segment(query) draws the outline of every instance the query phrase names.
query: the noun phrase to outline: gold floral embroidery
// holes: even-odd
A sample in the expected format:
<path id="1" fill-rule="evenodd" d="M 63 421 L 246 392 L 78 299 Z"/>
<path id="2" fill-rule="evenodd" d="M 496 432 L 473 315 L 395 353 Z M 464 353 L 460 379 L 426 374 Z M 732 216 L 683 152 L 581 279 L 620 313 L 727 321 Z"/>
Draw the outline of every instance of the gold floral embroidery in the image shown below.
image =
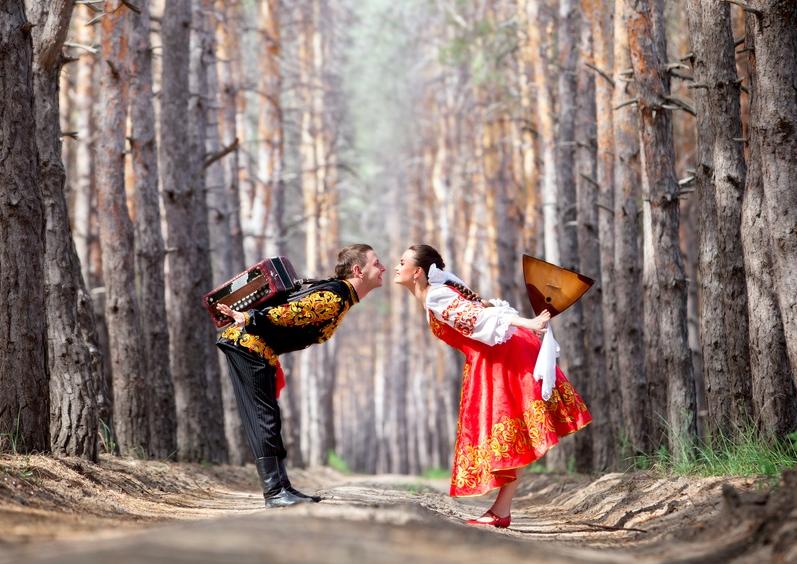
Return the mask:
<path id="1" fill-rule="evenodd" d="M 339 312 L 341 313 L 329 323 L 320 329 L 319 343 L 329 340 L 346 313 L 349 309 L 348 305 L 344 305 L 343 309 Z"/>
<path id="2" fill-rule="evenodd" d="M 278 356 L 274 352 L 261 338 L 255 335 L 244 333 L 241 329 L 231 326 L 224 330 L 221 335 L 221 338 L 237 344 L 253 352 L 267 360 L 269 364 L 275 367 L 279 364 Z"/>
<path id="3" fill-rule="evenodd" d="M 521 416 L 514 418 L 504 417 L 492 426 L 490 433 L 478 444 L 461 444 L 461 426 L 458 424 L 454 467 L 452 475 L 452 483 L 458 489 L 467 489 L 474 490 L 492 480 L 492 469 L 496 462 L 534 451 L 541 456 L 549 447 L 547 437 L 548 433 L 556 432 L 554 417 L 558 422 L 574 423 L 578 414 L 587 411 L 587 407 L 577 394 L 569 381 L 557 384 L 549 401 L 531 400 Z"/>
<path id="4" fill-rule="evenodd" d="M 431 311 L 429 311 L 430 325 L 432 331 L 435 336 L 442 339 L 444 328 L 443 330 L 443 325 Z"/>
<path id="5" fill-rule="evenodd" d="M 332 319 L 339 313 L 342 300 L 336 293 L 330 291 L 322 290 L 311 294 L 299 300 L 271 308 L 267 314 L 269 318 L 276 326 L 293 327 L 319 323 Z"/>
<path id="6" fill-rule="evenodd" d="M 469 336 L 473 333 L 479 312 L 478 308 L 471 302 L 458 296 L 445 309 L 441 315 L 444 321 L 452 321 L 454 328 L 464 335 Z M 457 311 L 464 305 L 465 307 L 462 311 Z"/>

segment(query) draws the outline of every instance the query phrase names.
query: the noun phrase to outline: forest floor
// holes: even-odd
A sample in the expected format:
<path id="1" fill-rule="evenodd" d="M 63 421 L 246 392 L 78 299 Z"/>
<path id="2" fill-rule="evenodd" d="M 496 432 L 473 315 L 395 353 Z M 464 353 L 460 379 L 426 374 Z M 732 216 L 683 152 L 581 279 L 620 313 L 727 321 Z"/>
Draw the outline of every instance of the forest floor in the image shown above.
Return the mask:
<path id="1" fill-rule="evenodd" d="M 344 475 L 328 468 L 290 473 L 295 486 L 305 491 L 319 491 L 327 498 L 320 503 L 266 511 L 257 488 L 255 467 L 210 466 L 142 461 L 103 457 L 98 465 L 80 459 L 0 455 L 0 562 L 148 563 L 297 563 L 301 562 L 350 563 L 467 562 L 511 564 L 517 562 L 797 562 L 797 471 L 786 472 L 779 486 L 749 479 L 668 477 L 643 472 L 607 474 L 596 479 L 579 475 L 525 474 L 517 494 L 510 530 L 464 526 L 463 520 L 480 514 L 488 504 L 487 498 L 456 500 L 447 496 L 447 481 L 395 475 Z"/>

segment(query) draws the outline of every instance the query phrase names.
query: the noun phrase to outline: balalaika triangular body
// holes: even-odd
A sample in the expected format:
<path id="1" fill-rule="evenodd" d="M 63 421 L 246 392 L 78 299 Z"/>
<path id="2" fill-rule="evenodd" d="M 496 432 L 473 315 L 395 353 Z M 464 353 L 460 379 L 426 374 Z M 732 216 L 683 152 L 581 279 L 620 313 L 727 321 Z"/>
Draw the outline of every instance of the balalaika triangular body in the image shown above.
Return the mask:
<path id="1" fill-rule="evenodd" d="M 538 315 L 544 310 L 548 310 L 552 317 L 556 316 L 564 311 L 574 303 L 594 284 L 594 280 L 577 272 L 561 267 L 537 258 L 523 254 L 523 270 L 527 293 L 534 311 Z"/>

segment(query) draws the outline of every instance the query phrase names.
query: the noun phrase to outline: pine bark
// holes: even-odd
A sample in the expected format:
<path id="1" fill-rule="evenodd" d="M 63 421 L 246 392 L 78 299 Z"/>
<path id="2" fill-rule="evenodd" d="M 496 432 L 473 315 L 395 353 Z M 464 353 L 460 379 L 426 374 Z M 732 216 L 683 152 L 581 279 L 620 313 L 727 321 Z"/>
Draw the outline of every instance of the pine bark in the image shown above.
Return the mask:
<path id="1" fill-rule="evenodd" d="M 219 107 L 217 111 L 211 106 L 208 116 L 209 126 L 207 153 L 212 156 L 235 145 L 238 141 L 236 120 L 237 112 L 238 79 L 236 71 L 240 64 L 240 51 L 237 36 L 240 31 L 239 2 L 226 2 L 216 1 L 214 10 L 221 15 L 216 22 L 215 29 L 210 29 L 208 33 L 214 33 L 217 46 L 214 66 L 217 72 L 208 75 L 208 93 L 211 100 L 219 99 Z M 241 233 L 238 170 L 238 147 L 208 168 L 208 221 L 211 243 L 211 254 L 214 286 L 245 268 Z M 231 464 L 242 464 L 251 457 L 246 441 L 226 363 L 222 361 L 220 365 L 221 391 L 224 416 L 224 429 Z"/>
<path id="2" fill-rule="evenodd" d="M 620 443 L 621 409 L 620 378 L 618 368 L 618 357 L 616 311 L 615 257 L 614 164 L 615 155 L 614 142 L 614 111 L 612 101 L 615 84 L 612 76 L 614 71 L 613 32 L 614 3 L 601 0 L 588 0 L 581 3 L 592 34 L 592 68 L 580 67 L 579 73 L 590 73 L 594 76 L 596 144 L 596 166 L 594 178 L 598 194 L 596 205 L 600 261 L 599 294 L 601 309 L 600 331 L 592 332 L 594 359 L 590 361 L 600 371 L 605 370 L 606 386 L 601 388 L 606 397 L 596 399 L 598 405 L 607 405 L 611 438 L 596 461 L 602 468 L 617 468 L 618 458 L 617 447 Z M 604 342 L 597 344 L 599 337 Z"/>
<path id="3" fill-rule="evenodd" d="M 638 97 L 643 180 L 650 220 L 645 262 L 648 271 L 645 289 L 645 305 L 651 315 L 647 318 L 658 330 L 658 339 L 647 340 L 645 353 L 647 381 L 666 388 L 666 410 L 671 454 L 679 460 L 687 456 L 696 433 L 694 380 L 687 339 L 686 314 L 687 284 L 679 244 L 679 216 L 678 187 L 675 175 L 671 115 L 663 106 L 669 101 L 669 79 L 666 69 L 666 44 L 661 0 L 626 0 L 629 10 L 627 22 L 631 57 Z M 660 400 L 660 394 L 653 393 L 653 401 Z"/>
<path id="4" fill-rule="evenodd" d="M 559 248 L 556 242 L 557 206 L 556 196 L 557 186 L 555 148 L 556 142 L 554 127 L 555 118 L 550 73 L 548 67 L 547 47 L 542 41 L 543 33 L 551 24 L 551 15 L 545 2 L 529 2 L 527 6 L 528 14 L 528 34 L 531 47 L 532 65 L 537 94 L 537 110 L 540 139 L 543 150 L 542 160 L 543 164 L 542 199 L 545 260 L 556 264 L 560 262 Z"/>
<path id="5" fill-rule="evenodd" d="M 84 284 L 89 290 L 93 287 L 90 273 L 91 269 L 90 250 L 92 235 L 92 207 L 96 190 L 94 168 L 94 160 L 95 156 L 94 141 L 96 125 L 94 120 L 93 103 L 95 99 L 95 56 L 83 56 L 75 63 L 78 67 L 76 82 L 75 103 L 76 122 L 75 127 L 78 133 L 78 142 L 76 150 L 76 176 L 72 197 L 73 205 L 69 208 L 76 252 L 81 269 Z M 94 43 L 94 27 L 84 25 L 78 24 L 77 40 L 80 44 L 89 45 Z"/>
<path id="6" fill-rule="evenodd" d="M 33 46 L 23 0 L 10 0 L 0 12 L 0 141 L 0 238 L 0 303 L 7 317 L 0 332 L 0 450 L 19 452 L 45 451 L 49 450 L 48 423 L 49 403 L 47 361 L 43 352 L 46 346 L 46 326 L 45 275 L 43 270 L 45 226 L 43 199 L 39 178 L 39 161 L 35 133 Z"/>
<path id="7" fill-rule="evenodd" d="M 208 157 L 206 152 L 209 129 L 208 115 L 216 105 L 216 100 L 209 95 L 209 76 L 215 73 L 215 40 L 209 29 L 209 19 L 212 13 L 212 0 L 193 0 L 192 11 L 191 50 L 189 68 L 189 89 L 190 95 L 188 112 L 189 130 L 189 181 L 192 185 L 192 232 L 196 262 L 193 266 L 201 301 L 201 294 L 214 287 L 211 254 L 207 199 L 208 185 L 207 167 Z M 226 462 L 228 458 L 222 401 L 220 355 L 215 346 L 217 332 L 200 308 L 194 308 L 195 325 L 203 340 L 203 354 L 205 358 L 205 411 L 206 423 L 205 436 L 209 449 L 210 460 L 214 462 Z"/>
<path id="8" fill-rule="evenodd" d="M 64 61 L 62 48 L 68 29 L 74 3 L 70 1 L 49 2 L 28 0 L 27 5 L 28 20 L 33 24 L 34 66 L 34 93 L 36 116 L 36 137 L 39 154 L 40 177 L 45 216 L 45 282 L 48 341 L 47 359 L 50 378 L 50 445 L 53 453 L 80 456 L 95 460 L 97 453 L 97 429 L 98 421 L 96 387 L 99 376 L 100 360 L 91 301 L 82 278 L 79 263 L 70 229 L 65 190 L 66 172 L 61 156 L 61 143 L 59 95 L 60 70 Z"/>
<path id="9" fill-rule="evenodd" d="M 160 130 L 160 166 L 164 206 L 167 228 L 167 303 L 170 345 L 170 365 L 175 391 L 178 458 L 187 461 L 214 460 L 214 446 L 210 440 L 210 426 L 221 425 L 207 416 L 206 367 L 208 363 L 207 320 L 198 305 L 205 287 L 194 269 L 208 258 L 199 254 L 195 238 L 195 200 L 204 194 L 197 192 L 189 151 L 188 111 L 189 107 L 189 61 L 191 14 L 191 0 L 170 0 L 165 7 L 162 23 L 162 76 Z"/>
<path id="10" fill-rule="evenodd" d="M 169 364 L 169 341 L 168 326 L 164 322 L 165 302 L 164 245 L 161 229 L 157 152 L 153 98 L 152 53 L 150 42 L 150 0 L 143 0 L 137 4 L 142 13 L 131 15 L 131 36 L 130 40 L 131 62 L 130 109 L 131 132 L 130 141 L 136 202 L 135 240 L 136 244 L 136 275 L 145 353 L 145 362 L 150 400 L 148 408 L 150 433 L 149 455 L 161 459 L 173 455 L 177 448 L 175 399 Z"/>
<path id="11" fill-rule="evenodd" d="M 593 134 L 581 151 L 582 162 L 576 163 L 576 120 L 594 112 L 593 83 L 578 83 L 577 67 L 581 59 L 581 35 L 584 23 L 579 10 L 578 2 L 574 0 L 559 1 L 559 13 L 557 41 L 560 73 L 558 79 L 556 150 L 558 219 L 557 230 L 561 266 L 579 271 L 579 245 L 577 213 L 577 166 L 591 166 L 587 161 L 594 159 L 594 116 L 587 117 L 588 123 L 581 122 L 579 135 L 589 136 Z M 562 315 L 554 326 L 558 329 L 557 337 L 562 349 L 560 362 L 564 371 L 577 389 L 587 389 L 591 367 L 587 363 L 583 309 L 584 303 L 578 302 Z M 594 434 L 591 429 L 575 436 L 573 440 L 575 469 L 580 472 L 590 472 L 593 468 L 593 442 Z M 570 450 L 569 444 L 563 443 L 563 454 Z M 590 100 L 580 100 L 582 94 Z M 585 92 L 578 92 L 579 85 Z M 604 432 L 605 426 L 599 425 Z"/>
<path id="12" fill-rule="evenodd" d="M 242 72 L 241 63 L 241 52 L 239 35 L 241 27 L 241 8 L 238 0 L 230 1 L 217 0 L 215 9 L 224 15 L 219 21 L 216 30 L 218 48 L 218 65 L 219 85 L 221 101 L 220 126 L 222 145 L 228 147 L 238 139 L 237 114 Z M 240 212 L 239 177 L 239 150 L 237 149 L 224 159 L 225 169 L 225 183 L 223 192 L 227 205 L 227 224 L 230 254 L 227 260 L 231 275 L 245 268 Z"/>
<path id="13" fill-rule="evenodd" d="M 145 378 L 145 349 L 141 340 L 142 328 L 135 283 L 134 228 L 128 212 L 125 190 L 124 165 L 129 79 L 129 48 L 128 10 L 120 0 L 105 0 L 102 24 L 101 106 L 103 111 L 100 117 L 97 163 L 98 191 L 98 210 L 105 290 L 105 316 L 108 329 L 113 393 L 113 414 L 114 428 L 121 455 L 146 456 L 149 441 L 148 400 L 148 389 Z"/>
<path id="14" fill-rule="evenodd" d="M 282 43 L 280 22 L 281 4 L 280 0 L 269 0 L 260 4 L 260 16 L 263 27 L 262 35 L 263 53 L 260 62 L 260 86 L 262 108 L 259 118 L 259 139 L 257 184 L 250 228 L 256 248 L 256 254 L 272 254 L 285 243 L 281 225 L 275 225 L 275 216 L 281 216 L 284 210 L 284 186 L 283 175 L 284 157 L 282 93 L 283 80 L 281 67 Z M 310 92 L 318 87 L 312 86 Z"/>
<path id="15" fill-rule="evenodd" d="M 730 9 L 728 3 L 708 3 L 690 0 L 688 4 L 689 26 L 692 43 L 694 86 L 693 90 L 698 116 L 698 145 L 696 169 L 696 189 L 698 198 L 699 238 L 700 315 L 702 356 L 708 408 L 707 429 L 710 435 L 733 434 L 749 422 L 751 411 L 749 368 L 747 302 L 741 236 L 741 202 L 745 179 L 745 164 L 742 152 L 739 101 L 740 90 L 736 72 L 734 41 L 730 25 Z"/>
<path id="16" fill-rule="evenodd" d="M 612 387 L 610 383 L 613 376 L 606 368 L 604 340 L 604 319 L 602 305 L 605 288 L 602 278 L 601 251 L 605 244 L 600 232 L 599 214 L 603 213 L 597 178 L 599 161 L 596 104 L 597 79 L 586 64 L 594 64 L 593 49 L 593 29 L 586 17 L 581 23 L 579 48 L 580 54 L 577 74 L 578 90 L 575 129 L 575 171 L 579 261 L 577 270 L 596 280 L 596 284 L 576 305 L 583 308 L 581 339 L 578 344 L 583 350 L 586 369 L 582 379 L 574 383 L 587 404 L 593 406 L 593 423 L 587 431 L 591 436 L 591 468 L 597 470 L 604 470 L 613 464 L 615 438 L 611 418 Z M 596 409 L 597 406 L 608 406 L 604 409 Z"/>
<path id="17" fill-rule="evenodd" d="M 757 24 L 749 26 L 754 40 L 756 73 L 754 97 L 758 97 L 750 115 L 751 137 L 756 137 L 760 146 L 761 168 L 767 223 L 770 231 L 773 275 L 784 332 L 792 376 L 797 382 L 797 188 L 797 97 L 795 93 L 795 78 L 797 69 L 797 3 L 779 0 L 760 0 L 752 4 L 761 12 L 754 14 Z"/>
<path id="18" fill-rule="evenodd" d="M 742 205 L 742 245 L 744 254 L 749 322 L 750 377 L 754 416 L 760 431 L 767 437 L 781 437 L 797 428 L 797 392 L 795 388 L 794 371 L 790 369 L 785 335 L 775 284 L 771 232 L 768 224 L 766 198 L 763 187 L 762 158 L 762 142 L 760 131 L 751 127 L 749 131 L 749 154 L 745 190 Z M 758 90 L 756 43 L 754 27 L 758 25 L 754 15 L 748 17 L 745 41 L 748 57 L 751 122 L 760 112 L 759 105 L 763 104 L 762 95 Z"/>
<path id="19" fill-rule="evenodd" d="M 625 16 L 627 8 L 624 2 L 615 3 L 613 26 L 614 88 L 612 99 L 614 155 L 613 171 L 614 193 L 614 246 L 617 354 L 620 395 L 622 399 L 621 413 L 624 424 L 623 456 L 639 454 L 648 451 L 648 427 L 649 407 L 647 383 L 644 369 L 642 284 L 642 259 L 639 246 L 641 185 L 640 162 L 637 113 L 632 106 L 619 107 L 635 97 L 633 84 L 624 73 L 631 65 Z"/>

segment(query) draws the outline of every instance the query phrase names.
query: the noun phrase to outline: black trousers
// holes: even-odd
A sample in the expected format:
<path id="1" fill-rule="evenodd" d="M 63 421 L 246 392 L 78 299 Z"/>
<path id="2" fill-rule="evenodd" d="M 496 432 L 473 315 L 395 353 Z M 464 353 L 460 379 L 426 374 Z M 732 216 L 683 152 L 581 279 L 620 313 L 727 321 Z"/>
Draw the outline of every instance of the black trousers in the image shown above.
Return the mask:
<path id="1" fill-rule="evenodd" d="M 255 457 L 276 456 L 281 459 L 287 455 L 281 436 L 281 419 L 280 410 L 276 397 L 276 369 L 264 359 L 235 346 L 222 343 L 217 344 L 226 357 L 238 408 L 249 445 Z"/>

